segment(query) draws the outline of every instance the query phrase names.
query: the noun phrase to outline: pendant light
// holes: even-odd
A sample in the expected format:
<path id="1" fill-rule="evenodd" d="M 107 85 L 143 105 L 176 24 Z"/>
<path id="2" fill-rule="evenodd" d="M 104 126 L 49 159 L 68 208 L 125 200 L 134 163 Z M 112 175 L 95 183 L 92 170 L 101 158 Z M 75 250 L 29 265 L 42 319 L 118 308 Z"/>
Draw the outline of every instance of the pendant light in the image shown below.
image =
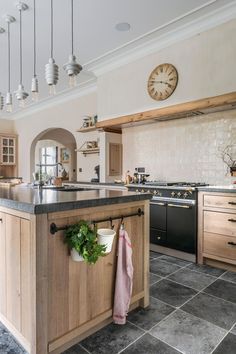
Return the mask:
<path id="1" fill-rule="evenodd" d="M 34 24 L 33 28 L 34 36 L 34 44 L 33 46 L 34 50 L 34 54 L 33 52 L 34 58 L 33 71 L 34 71 L 32 80 L 31 84 L 32 100 L 36 102 L 37 100 L 38 102 L 39 96 L 38 81 L 36 71 L 36 0 L 34 0 L 33 6 L 34 4 L 33 11 L 33 20 Z"/>
<path id="2" fill-rule="evenodd" d="M 15 92 L 16 97 L 19 102 L 19 107 L 24 107 L 25 105 L 25 100 L 27 99 L 28 95 L 28 93 L 24 91 L 24 87 L 22 81 L 22 62 L 23 64 L 22 55 L 22 11 L 24 11 L 28 9 L 28 6 L 24 3 L 20 2 L 16 4 L 17 9 L 19 10 L 20 20 L 20 34 L 19 38 L 20 50 L 20 82 L 18 86 L 18 90 L 16 91 Z"/>
<path id="3" fill-rule="evenodd" d="M 71 0 L 71 54 L 69 55 L 69 59 L 68 63 L 64 64 L 64 66 L 63 67 L 69 77 L 69 86 L 71 87 L 75 87 L 76 85 L 76 77 L 80 72 L 82 70 L 82 66 L 76 62 L 76 57 L 74 54 L 74 2 L 75 1 Z"/>
<path id="4" fill-rule="evenodd" d="M 3 110 L 4 104 L 4 98 L 2 94 L 1 93 L 0 91 L 0 110 Z M 3 34 L 5 32 L 4 28 L 0 27 L 0 34 Z"/>
<path id="5" fill-rule="evenodd" d="M 59 71 L 58 66 L 57 66 L 53 57 L 53 0 L 51 0 L 51 53 L 48 64 L 45 65 L 45 75 L 46 81 L 49 86 L 49 93 L 51 94 L 55 94 L 56 92 L 55 87 L 58 81 L 59 75 Z"/>
<path id="6" fill-rule="evenodd" d="M 4 16 L 7 23 L 8 42 L 8 86 L 5 103 L 7 113 L 8 112 L 12 112 L 12 102 L 11 85 L 11 52 L 10 33 L 10 24 L 14 22 L 15 22 L 15 18 L 13 16 L 7 15 L 5 16 Z"/>

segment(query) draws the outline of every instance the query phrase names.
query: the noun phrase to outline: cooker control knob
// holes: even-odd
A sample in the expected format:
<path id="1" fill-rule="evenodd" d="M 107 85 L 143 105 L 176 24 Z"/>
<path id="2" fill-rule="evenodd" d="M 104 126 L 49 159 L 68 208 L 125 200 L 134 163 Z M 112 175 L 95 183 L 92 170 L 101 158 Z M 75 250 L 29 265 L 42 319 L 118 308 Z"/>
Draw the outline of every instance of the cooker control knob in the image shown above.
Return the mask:
<path id="1" fill-rule="evenodd" d="M 188 192 L 186 192 L 183 194 L 183 195 L 185 199 L 188 195 Z"/>
<path id="2" fill-rule="evenodd" d="M 135 192 L 139 192 L 138 188 L 137 190 L 136 188 Z"/>
<path id="3" fill-rule="evenodd" d="M 155 191 L 154 189 L 153 194 L 156 195 L 157 193 L 156 189 Z"/>
<path id="4" fill-rule="evenodd" d="M 141 193 L 144 193 L 146 191 L 143 189 L 142 188 Z"/>
<path id="5" fill-rule="evenodd" d="M 147 193 L 150 193 L 150 190 L 147 190 Z"/>
<path id="6" fill-rule="evenodd" d="M 178 192 L 177 195 L 179 197 L 181 197 L 182 193 L 181 195 L 181 192 Z"/>
<path id="7" fill-rule="evenodd" d="M 190 190 L 188 191 L 189 195 L 192 195 L 192 191 Z"/>
<path id="8" fill-rule="evenodd" d="M 171 196 L 174 197 L 175 197 L 176 193 L 173 191 L 172 193 L 171 191 Z"/>

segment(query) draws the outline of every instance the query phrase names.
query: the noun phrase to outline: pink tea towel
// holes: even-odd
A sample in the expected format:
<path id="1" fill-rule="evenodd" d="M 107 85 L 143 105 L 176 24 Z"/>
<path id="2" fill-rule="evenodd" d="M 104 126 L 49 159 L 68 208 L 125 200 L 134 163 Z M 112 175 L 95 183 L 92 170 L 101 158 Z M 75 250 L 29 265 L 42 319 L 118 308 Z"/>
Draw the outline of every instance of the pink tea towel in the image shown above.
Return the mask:
<path id="1" fill-rule="evenodd" d="M 126 231 L 121 227 L 119 232 L 118 249 L 118 253 L 116 277 L 115 290 L 114 302 L 113 313 L 113 319 L 114 323 L 119 324 L 125 324 L 128 311 L 130 303 L 132 293 L 133 279 L 132 251 L 131 242 Z"/>

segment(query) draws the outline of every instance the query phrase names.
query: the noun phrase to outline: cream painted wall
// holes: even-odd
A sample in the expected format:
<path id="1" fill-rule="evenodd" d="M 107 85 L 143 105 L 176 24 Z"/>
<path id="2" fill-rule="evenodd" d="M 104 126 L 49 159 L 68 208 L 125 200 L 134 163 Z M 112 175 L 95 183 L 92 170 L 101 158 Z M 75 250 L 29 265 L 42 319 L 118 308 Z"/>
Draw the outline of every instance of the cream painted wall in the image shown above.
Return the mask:
<path id="1" fill-rule="evenodd" d="M 166 48 L 161 50 L 155 54 L 149 55 L 137 61 L 105 74 L 98 78 L 98 114 L 99 120 L 102 120 L 132 113 L 175 104 L 201 98 L 208 97 L 235 91 L 236 73 L 235 67 L 236 47 L 235 32 L 236 34 L 236 19 L 227 23 Z M 179 74 L 179 83 L 173 95 L 166 100 L 158 102 L 150 98 L 147 92 L 147 82 L 150 72 L 158 65 L 166 62 L 171 63 L 176 66 Z"/>
<path id="2" fill-rule="evenodd" d="M 123 132 L 123 145 L 125 153 L 123 157 L 124 171 L 129 170 L 133 172 L 135 167 L 146 166 L 146 172 L 150 174 L 149 180 L 185 181 L 202 182 L 219 185 L 232 183 L 236 178 L 232 178 L 227 170 L 226 164 L 222 161 L 219 151 L 228 145 L 236 144 L 236 110 L 226 112 L 216 113 L 204 116 L 158 123 L 132 128 L 126 128 Z"/>
<path id="3" fill-rule="evenodd" d="M 15 128 L 14 121 L 5 119 L 0 119 L 0 133 L 15 133 Z"/>
<path id="4" fill-rule="evenodd" d="M 81 145 L 84 138 L 81 134 L 76 132 L 82 125 L 82 120 L 84 115 L 94 115 L 97 111 L 97 97 L 95 92 L 86 96 L 75 99 L 62 104 L 59 104 L 38 112 L 26 117 L 15 121 L 15 128 L 19 136 L 19 175 L 23 177 L 24 181 L 31 181 L 30 160 L 30 151 L 31 145 L 35 138 L 42 132 L 52 128 L 64 128 L 73 134 L 77 143 L 77 148 Z M 94 166 L 91 166 L 91 170 L 85 171 L 83 178 L 86 180 L 90 180 L 91 174 Z M 77 153 L 77 168 L 79 168 L 81 163 L 81 154 Z M 95 161 L 93 163 L 95 166 Z"/>

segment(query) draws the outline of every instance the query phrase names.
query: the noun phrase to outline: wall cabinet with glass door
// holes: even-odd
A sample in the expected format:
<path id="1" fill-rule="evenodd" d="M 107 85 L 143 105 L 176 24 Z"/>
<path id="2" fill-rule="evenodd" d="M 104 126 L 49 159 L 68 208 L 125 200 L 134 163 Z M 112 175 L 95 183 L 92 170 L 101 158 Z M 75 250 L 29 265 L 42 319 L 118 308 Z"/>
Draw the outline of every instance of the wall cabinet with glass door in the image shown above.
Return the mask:
<path id="1" fill-rule="evenodd" d="M 5 177 L 9 177 L 16 176 L 17 172 L 16 166 L 17 160 L 16 162 L 17 150 L 17 140 L 16 136 L 10 135 L 5 135 L 7 134 L 1 135 L 0 133 L 0 175 L 4 176 Z"/>

